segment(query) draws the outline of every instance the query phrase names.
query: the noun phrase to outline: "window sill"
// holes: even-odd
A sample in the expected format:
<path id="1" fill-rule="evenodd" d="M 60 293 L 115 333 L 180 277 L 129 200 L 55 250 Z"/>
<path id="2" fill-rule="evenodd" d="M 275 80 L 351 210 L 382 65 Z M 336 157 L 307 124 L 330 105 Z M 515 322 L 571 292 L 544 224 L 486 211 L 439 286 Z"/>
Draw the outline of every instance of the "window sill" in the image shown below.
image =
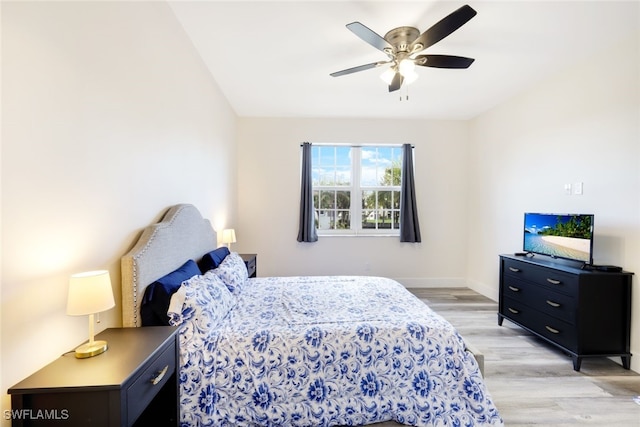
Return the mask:
<path id="1" fill-rule="evenodd" d="M 318 237 L 373 237 L 391 237 L 398 238 L 401 236 L 398 234 L 358 234 L 354 233 L 344 234 L 328 234 L 330 233 L 325 234 L 318 232 Z"/>

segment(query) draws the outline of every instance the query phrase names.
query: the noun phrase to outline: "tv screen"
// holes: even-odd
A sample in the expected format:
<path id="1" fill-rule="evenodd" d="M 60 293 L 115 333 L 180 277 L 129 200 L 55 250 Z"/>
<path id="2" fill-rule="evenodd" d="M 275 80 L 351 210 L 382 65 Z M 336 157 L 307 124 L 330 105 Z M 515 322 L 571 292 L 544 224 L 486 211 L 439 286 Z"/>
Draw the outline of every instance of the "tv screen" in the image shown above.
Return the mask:
<path id="1" fill-rule="evenodd" d="M 523 250 L 528 253 L 541 254 L 553 257 L 579 261 L 592 265 L 593 235 L 593 225 L 594 215 L 588 214 L 562 214 L 540 213 L 524 213 L 524 227 Z"/>

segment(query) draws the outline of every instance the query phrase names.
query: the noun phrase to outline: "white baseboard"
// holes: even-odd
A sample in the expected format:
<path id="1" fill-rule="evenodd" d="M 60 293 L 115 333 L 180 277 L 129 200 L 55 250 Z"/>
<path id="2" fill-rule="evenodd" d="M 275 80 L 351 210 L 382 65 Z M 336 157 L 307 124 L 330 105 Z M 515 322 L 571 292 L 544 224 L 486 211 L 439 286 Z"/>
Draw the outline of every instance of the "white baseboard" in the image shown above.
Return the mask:
<path id="1" fill-rule="evenodd" d="M 499 290 L 497 287 L 493 288 L 488 286 L 484 283 L 471 280 L 467 282 L 469 288 L 494 301 L 494 302 L 498 302 Z"/>

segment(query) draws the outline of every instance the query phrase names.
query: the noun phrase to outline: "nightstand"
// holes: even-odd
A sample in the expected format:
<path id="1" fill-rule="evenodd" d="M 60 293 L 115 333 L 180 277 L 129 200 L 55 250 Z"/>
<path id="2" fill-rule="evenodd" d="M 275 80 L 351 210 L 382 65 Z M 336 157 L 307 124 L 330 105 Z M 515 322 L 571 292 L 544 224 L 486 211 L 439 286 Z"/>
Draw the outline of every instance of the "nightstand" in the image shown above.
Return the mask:
<path id="1" fill-rule="evenodd" d="M 256 261 L 257 255 L 255 254 L 239 254 L 245 263 L 246 267 L 247 267 L 248 275 L 251 279 L 251 277 L 256 277 L 257 275 L 257 259 Z"/>
<path id="2" fill-rule="evenodd" d="M 96 335 L 96 339 L 107 340 L 109 348 L 105 353 L 86 359 L 77 359 L 71 351 L 9 389 L 12 403 L 12 426 L 110 426 L 179 426 L 179 350 L 178 327 L 111 328 Z"/>

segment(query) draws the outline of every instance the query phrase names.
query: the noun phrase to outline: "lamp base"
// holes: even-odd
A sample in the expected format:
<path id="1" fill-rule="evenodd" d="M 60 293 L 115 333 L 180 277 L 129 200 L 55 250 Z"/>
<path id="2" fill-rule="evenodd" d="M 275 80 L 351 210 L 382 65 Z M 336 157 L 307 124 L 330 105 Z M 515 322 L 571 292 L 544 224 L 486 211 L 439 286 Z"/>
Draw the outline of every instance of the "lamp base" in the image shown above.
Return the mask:
<path id="1" fill-rule="evenodd" d="M 107 350 L 108 346 L 106 341 L 98 340 L 91 343 L 86 343 L 76 348 L 75 353 L 75 358 L 87 358 L 95 356 L 101 354 Z"/>

